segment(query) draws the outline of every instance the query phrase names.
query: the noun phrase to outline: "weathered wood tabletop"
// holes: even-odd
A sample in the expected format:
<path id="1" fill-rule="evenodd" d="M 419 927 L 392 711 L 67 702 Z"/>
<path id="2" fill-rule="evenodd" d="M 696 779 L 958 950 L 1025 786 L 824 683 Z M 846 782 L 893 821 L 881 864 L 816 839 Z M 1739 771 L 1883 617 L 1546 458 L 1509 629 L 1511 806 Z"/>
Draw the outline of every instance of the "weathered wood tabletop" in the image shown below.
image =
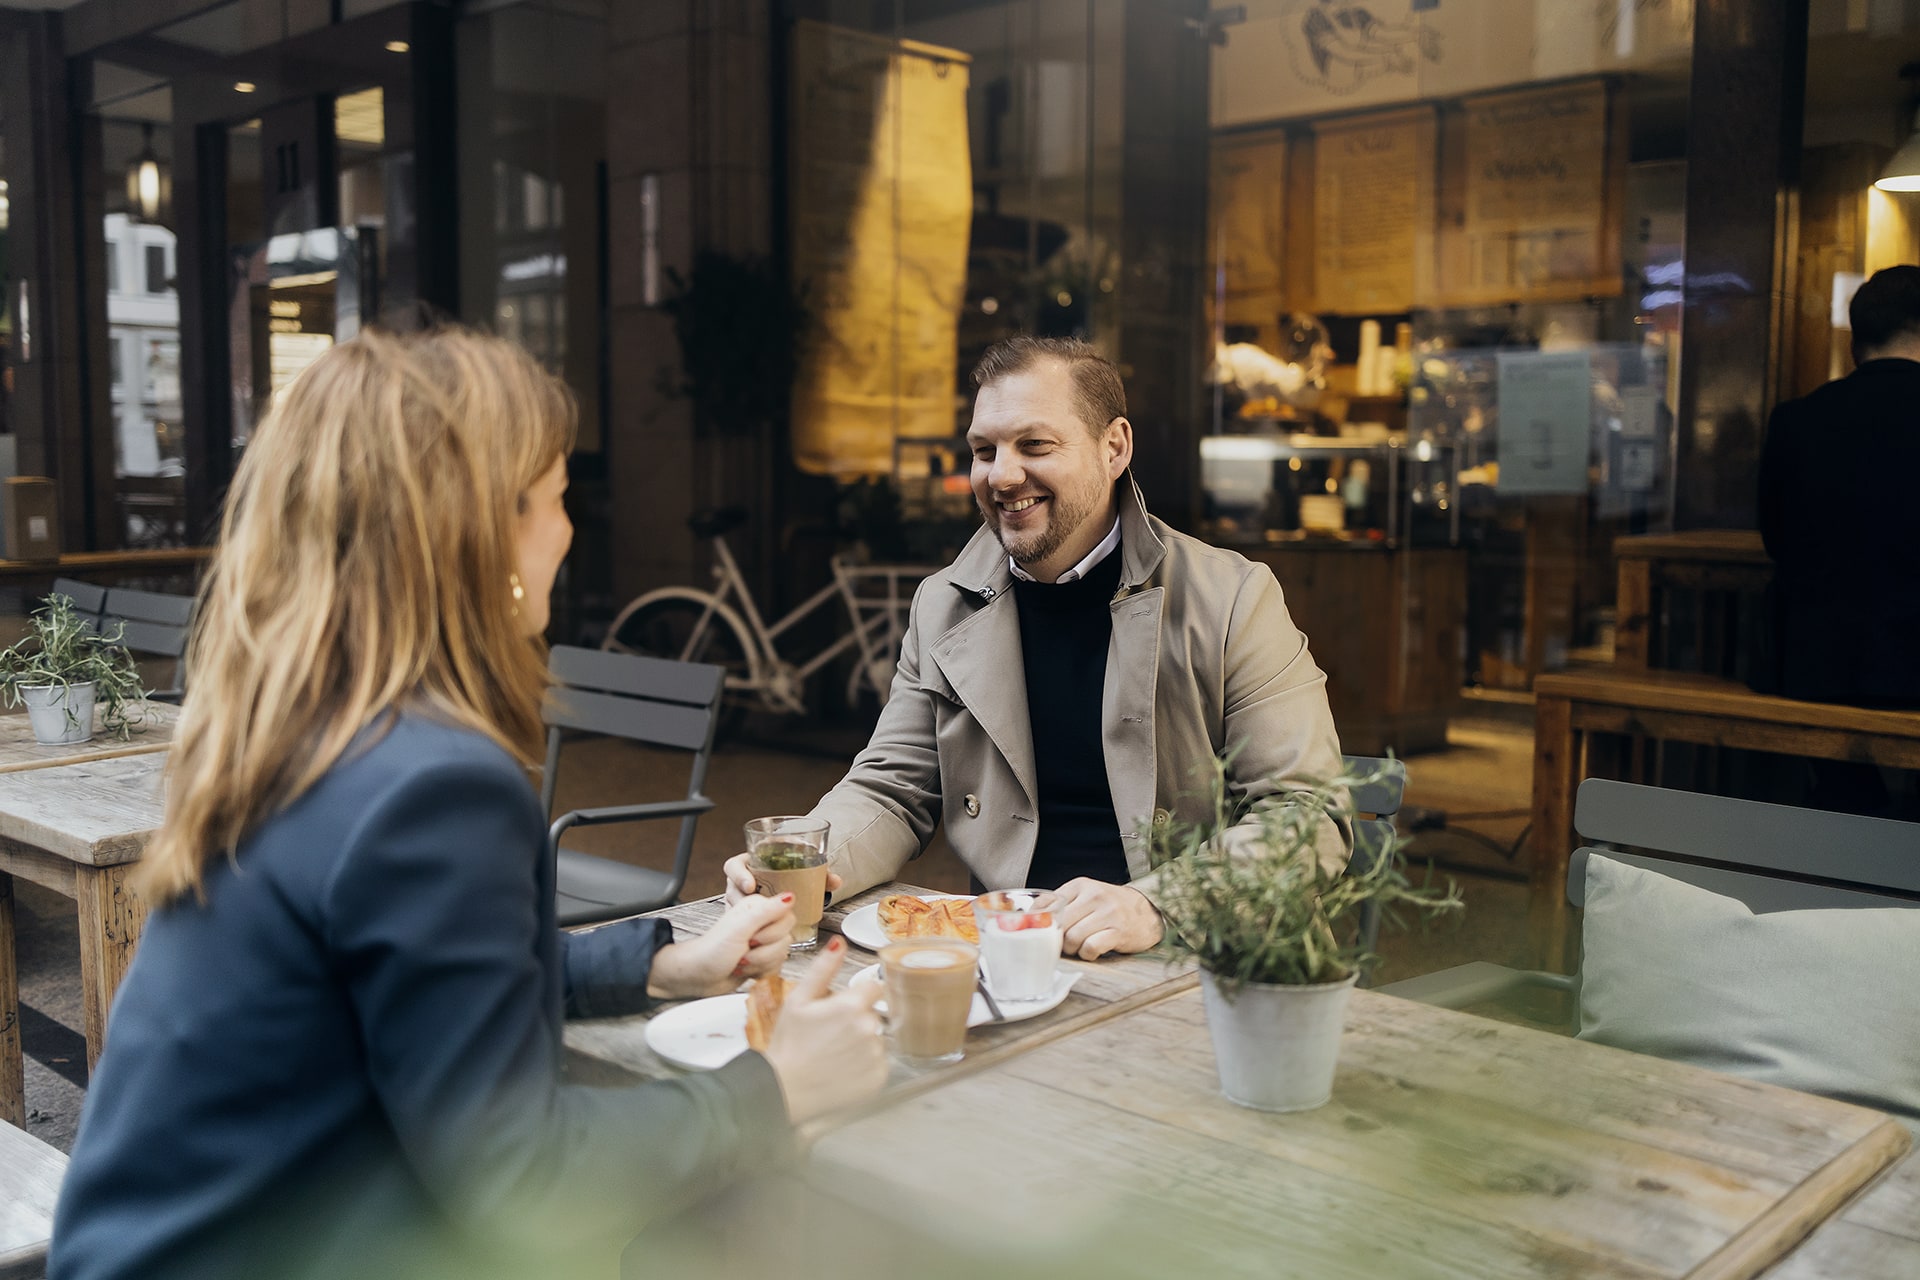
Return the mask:
<path id="1" fill-rule="evenodd" d="M 1274 1115 L 1237 1108 L 1220 1096 L 1199 992 L 1190 990 L 1125 1013 L 858 1119 L 820 1138 L 809 1158 L 814 1180 L 939 1240 L 1017 1241 L 1098 1265 L 1107 1276 L 1155 1274 L 1170 1254 L 1184 1259 L 1188 1274 L 1337 1277 L 1746 1277 L 1760 1274 L 1907 1150 L 1907 1130 L 1875 1111 L 1368 992 L 1355 992 L 1332 1102 L 1306 1114 Z M 1879 1208 L 1889 1220 L 1912 1212 L 1910 1187 Z"/>
<path id="2" fill-rule="evenodd" d="M 1920 1275 L 1920 1152 L 1914 1150 L 1836 1216 L 1820 1226 L 1808 1240 L 1766 1274 L 1768 1280 L 1909 1280 Z"/>
<path id="3" fill-rule="evenodd" d="M 125 880 L 163 814 L 162 784 L 167 755 L 161 750 L 47 767 L 0 772 L 0 1120 L 22 1124 L 24 1112 L 11 903 L 12 877 L 19 876 L 75 899 L 81 950 L 82 988 L 89 1070 L 99 1057 L 110 1003 L 135 949 L 146 914 Z"/>
<path id="4" fill-rule="evenodd" d="M 57 1195 L 68 1161 L 58 1150 L 22 1132 L 0 1125 L 0 1280 L 43 1276 Z"/>
<path id="5" fill-rule="evenodd" d="M 124 740 L 109 734 L 100 726 L 100 712 L 96 709 L 96 735 L 86 743 L 54 745 L 43 744 L 34 739 L 26 712 L 0 715 L 0 773 L 11 773 L 119 757 L 163 752 L 170 746 L 180 710 L 175 706 L 149 701 L 134 709 L 131 716 L 139 721 Z"/>
<path id="6" fill-rule="evenodd" d="M 883 1099 L 900 1099 L 920 1093 L 954 1076 L 978 1070 L 1195 985 L 1197 980 L 1191 965 L 1171 965 L 1156 956 L 1109 957 L 1097 962 L 1061 961 L 1081 974 L 1071 993 L 1058 1008 L 1030 1019 L 972 1028 L 967 1039 L 966 1056 L 960 1063 L 931 1068 L 912 1068 L 895 1060 Z M 568 1022 L 565 1035 L 567 1047 L 647 1079 L 678 1073 L 678 1069 L 659 1059 L 645 1044 L 646 1015 Z M 725 909 L 721 899 L 713 898 L 669 908 L 660 913 L 673 921 L 677 930 L 693 936 L 705 931 Z M 934 891 L 894 883 L 868 891 L 830 909 L 822 922 L 823 932 L 838 932 L 846 914 L 893 892 L 928 894 Z M 840 988 L 878 960 L 874 953 L 852 944 L 836 984 Z M 813 960 L 813 953 L 798 953 L 784 969 L 789 977 L 798 976 Z"/>

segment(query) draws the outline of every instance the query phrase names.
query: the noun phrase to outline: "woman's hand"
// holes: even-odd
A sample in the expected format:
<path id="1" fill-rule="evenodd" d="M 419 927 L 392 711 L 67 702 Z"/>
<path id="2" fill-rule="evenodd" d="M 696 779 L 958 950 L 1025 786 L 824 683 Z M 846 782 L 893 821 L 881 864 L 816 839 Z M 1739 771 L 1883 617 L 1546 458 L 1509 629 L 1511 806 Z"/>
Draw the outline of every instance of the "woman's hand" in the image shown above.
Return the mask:
<path id="1" fill-rule="evenodd" d="M 827 943 L 823 953 L 789 991 L 765 1055 L 780 1082 L 790 1118 L 796 1125 L 822 1114 L 862 1102 L 879 1092 L 887 1077 L 886 1051 L 879 1018 L 872 1006 L 885 994 L 881 983 L 872 983 L 833 994 L 829 987 L 844 958 L 846 943 L 836 936 Z"/>
<path id="2" fill-rule="evenodd" d="M 648 993 L 658 999 L 726 994 L 736 989 L 743 979 L 776 971 L 786 960 L 794 924 L 791 893 L 777 897 L 754 897 L 730 907 L 713 928 L 701 936 L 667 946 L 655 954 L 648 979 Z"/>
<path id="3" fill-rule="evenodd" d="M 723 867 L 728 881 L 725 892 L 726 900 L 731 906 L 749 898 L 757 892 L 757 883 L 752 872 L 749 853 L 741 853 L 727 860 Z M 842 877 L 829 870 L 826 881 L 826 888 L 829 893 L 837 891 L 843 883 Z"/>

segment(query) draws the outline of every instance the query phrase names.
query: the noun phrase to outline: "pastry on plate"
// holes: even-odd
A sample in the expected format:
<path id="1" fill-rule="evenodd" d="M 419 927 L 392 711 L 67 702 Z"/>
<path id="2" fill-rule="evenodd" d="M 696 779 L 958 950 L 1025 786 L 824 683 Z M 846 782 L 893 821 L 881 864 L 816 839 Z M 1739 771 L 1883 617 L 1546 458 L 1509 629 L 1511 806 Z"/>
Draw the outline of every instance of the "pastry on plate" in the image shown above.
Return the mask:
<path id="1" fill-rule="evenodd" d="M 895 894 L 882 899 L 878 905 L 878 919 L 882 930 L 890 941 L 930 937 L 953 937 L 977 944 L 979 937 L 971 899 L 926 899 L 911 895 Z"/>
<path id="2" fill-rule="evenodd" d="M 756 1051 L 764 1051 L 768 1046 L 787 992 L 788 983 L 780 973 L 775 972 L 755 981 L 748 993 L 746 1016 L 746 1036 L 749 1047 Z"/>

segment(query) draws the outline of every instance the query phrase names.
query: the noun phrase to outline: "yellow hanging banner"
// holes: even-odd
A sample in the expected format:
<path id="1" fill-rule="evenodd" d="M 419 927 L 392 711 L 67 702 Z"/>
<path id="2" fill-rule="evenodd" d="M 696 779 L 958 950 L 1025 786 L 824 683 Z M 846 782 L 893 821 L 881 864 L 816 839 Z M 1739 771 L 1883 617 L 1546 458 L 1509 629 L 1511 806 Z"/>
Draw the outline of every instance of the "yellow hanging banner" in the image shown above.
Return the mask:
<path id="1" fill-rule="evenodd" d="M 895 438 L 944 438 L 954 434 L 958 319 L 964 297 L 972 204 L 966 101 L 969 58 L 956 51 L 803 21 L 795 25 L 790 205 L 793 270 L 813 322 L 796 373 L 792 418 L 794 462 L 803 471 L 845 479 L 892 473 Z"/>

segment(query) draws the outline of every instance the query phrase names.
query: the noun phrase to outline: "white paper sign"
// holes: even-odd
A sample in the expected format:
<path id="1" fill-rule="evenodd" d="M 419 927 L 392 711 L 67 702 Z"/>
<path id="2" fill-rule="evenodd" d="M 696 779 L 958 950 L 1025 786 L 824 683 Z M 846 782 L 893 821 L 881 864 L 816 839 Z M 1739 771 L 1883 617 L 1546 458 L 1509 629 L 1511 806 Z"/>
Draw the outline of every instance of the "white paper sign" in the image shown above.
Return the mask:
<path id="1" fill-rule="evenodd" d="M 1499 490 L 1502 494 L 1577 494 L 1587 492 L 1591 409 L 1591 376 L 1589 356 L 1584 352 L 1503 352 L 1498 356 Z"/>
<path id="2" fill-rule="evenodd" d="M 1652 386 L 1641 385 L 1620 388 L 1622 407 L 1620 430 L 1622 437 L 1629 440 L 1650 440 L 1656 436 L 1660 393 Z"/>
<path id="3" fill-rule="evenodd" d="M 1616 484 L 1622 490 L 1632 493 L 1648 493 L 1653 490 L 1655 474 L 1655 446 L 1652 440 L 1623 440 L 1619 448 Z"/>

